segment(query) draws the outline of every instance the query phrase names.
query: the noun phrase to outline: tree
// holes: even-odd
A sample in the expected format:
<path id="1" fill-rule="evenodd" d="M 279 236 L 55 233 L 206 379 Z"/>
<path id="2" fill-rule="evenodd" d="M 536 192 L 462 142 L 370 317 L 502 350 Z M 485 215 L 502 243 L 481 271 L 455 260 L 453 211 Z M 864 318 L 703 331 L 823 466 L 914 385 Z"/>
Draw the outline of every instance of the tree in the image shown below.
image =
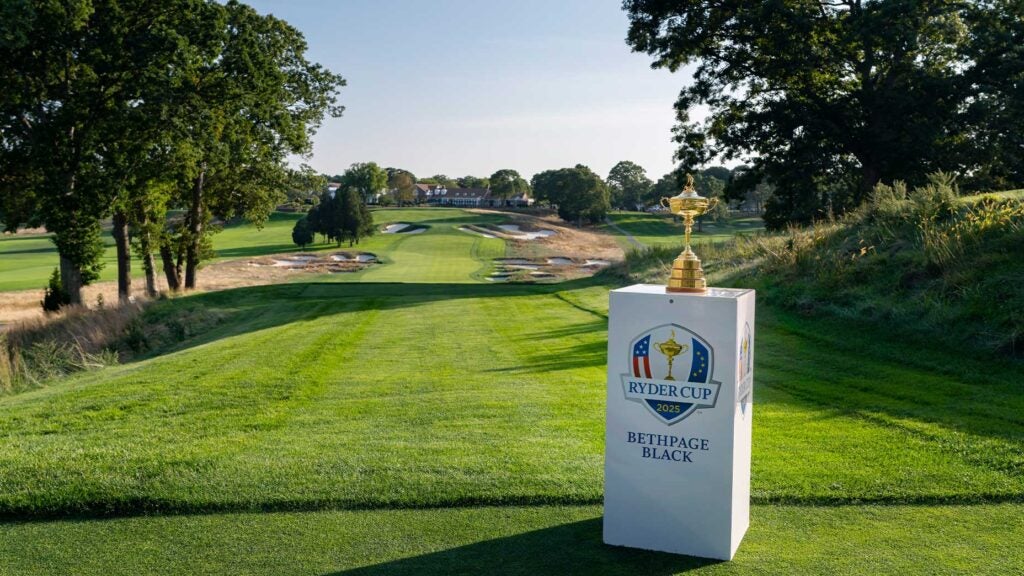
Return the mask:
<path id="1" fill-rule="evenodd" d="M 187 208 L 177 241 L 186 245 L 184 288 L 194 288 L 203 245 L 212 230 L 209 225 L 212 216 L 225 221 L 240 216 L 261 225 L 282 197 L 281 191 L 287 186 L 287 160 L 290 154 L 307 154 L 311 148 L 311 136 L 325 115 L 340 116 L 342 108 L 336 105 L 336 91 L 345 84 L 342 78 L 305 59 L 306 42 L 300 32 L 277 18 L 261 15 L 249 7 L 231 0 L 227 4 L 203 3 L 209 13 L 195 19 L 195 36 L 203 40 L 179 51 L 176 89 L 169 96 L 175 101 L 173 124 L 179 135 L 176 156 L 180 168 L 177 200 Z"/>
<path id="2" fill-rule="evenodd" d="M 654 66 L 675 70 L 694 63 L 694 82 L 682 90 L 675 106 L 680 122 L 675 130 L 679 158 L 687 166 L 703 165 L 714 157 L 732 158 L 753 155 L 752 171 L 777 188 L 765 215 L 767 224 L 778 227 L 789 221 L 808 221 L 831 210 L 840 212 L 860 203 L 880 179 L 919 182 L 936 169 L 969 168 L 972 152 L 964 111 L 978 91 L 966 78 L 970 63 L 963 53 L 972 35 L 964 25 L 986 8 L 980 3 L 963 3 L 952 0 L 910 1 L 765 2 L 689 0 L 626 0 L 624 7 L 631 21 L 627 41 L 634 50 L 655 56 Z M 691 121 L 689 113 L 698 104 L 711 109 L 706 122 Z"/>
<path id="3" fill-rule="evenodd" d="M 530 186 L 528 182 L 522 178 L 517 171 L 510 169 L 500 169 L 489 177 L 490 189 L 494 197 L 502 199 L 507 199 L 520 194 L 528 194 L 530 190 Z"/>
<path id="4" fill-rule="evenodd" d="M 415 178 L 410 172 L 399 169 L 390 169 L 391 175 L 388 182 L 388 186 L 394 191 L 394 199 L 399 206 L 411 203 L 416 200 L 415 187 Z"/>
<path id="5" fill-rule="evenodd" d="M 662 176 L 651 188 L 647 195 L 644 199 L 644 203 L 650 206 L 659 206 L 661 198 L 676 196 L 682 191 L 682 187 L 679 183 L 678 177 L 676 172 L 671 172 Z"/>
<path id="6" fill-rule="evenodd" d="M 342 187 L 354 190 L 360 194 L 364 202 L 369 202 L 379 193 L 387 189 L 388 185 L 388 173 L 373 162 L 355 163 L 341 176 L 339 181 Z"/>
<path id="7" fill-rule="evenodd" d="M 490 188 L 490 183 L 487 178 L 480 178 L 470 175 L 469 175 L 458 178 L 457 181 L 458 187 L 467 188 Z"/>
<path id="8" fill-rule="evenodd" d="M 292 169 L 288 170 L 288 185 L 285 191 L 285 196 L 289 202 L 293 202 L 301 204 L 306 203 L 328 184 L 327 176 L 317 172 L 309 165 L 304 164 L 297 170 Z"/>
<path id="9" fill-rule="evenodd" d="M 307 245 L 313 243 L 314 239 L 314 232 L 309 221 L 305 216 L 296 221 L 292 233 L 292 239 L 294 243 L 304 250 Z"/>
<path id="10" fill-rule="evenodd" d="M 341 197 L 345 194 L 341 188 L 333 192 L 323 191 L 319 203 L 311 209 L 307 216 L 311 229 L 316 233 L 322 234 L 326 242 L 334 242 L 339 245 L 344 239 Z"/>
<path id="11" fill-rule="evenodd" d="M 446 188 L 454 188 L 459 186 L 456 180 L 450 178 L 443 174 L 437 174 L 428 178 L 420 180 L 421 183 L 428 184 L 433 184 L 442 186 Z"/>
<path id="12" fill-rule="evenodd" d="M 979 190 L 1000 190 L 1024 188 L 1024 132 L 1018 128 L 1024 124 L 1024 54 L 1019 48 L 1024 45 L 1024 3 L 1020 0 L 998 0 L 984 3 L 987 10 L 979 10 L 971 13 L 970 27 L 974 39 L 969 50 L 969 57 L 975 64 L 966 73 L 969 83 L 979 90 L 968 111 L 968 118 L 977 129 L 972 142 L 972 148 L 980 157 L 974 159 L 981 167 L 966 180 Z"/>
<path id="13" fill-rule="evenodd" d="M 51 232 L 59 254 L 61 288 L 73 305 L 81 303 L 81 288 L 98 277 L 102 252 L 100 219 L 109 213 L 125 185 L 119 178 L 127 149 L 119 144 L 128 125 L 124 113 L 152 97 L 151 87 L 160 85 L 182 29 L 182 20 L 196 2 L 183 0 L 154 3 L 137 0 L 69 0 L 62 2 L 24 2 L 5 10 L 0 21 L 0 153 L 0 197 L 6 227 L 10 229 L 29 221 L 42 224 Z M 119 262 L 127 265 L 127 217 L 120 211 L 117 220 Z"/>
<path id="14" fill-rule="evenodd" d="M 642 167 L 630 161 L 620 161 L 611 169 L 607 181 L 611 196 L 611 202 L 613 206 L 630 210 L 636 210 L 653 184 Z"/>
<path id="15" fill-rule="evenodd" d="M 544 171 L 535 175 L 532 180 L 534 190 L 538 198 L 543 198 L 557 207 L 558 214 L 561 219 L 581 226 L 583 222 L 596 223 L 603 221 L 610 207 L 609 193 L 608 188 L 601 178 L 584 165 L 576 165 L 575 167 Z"/>

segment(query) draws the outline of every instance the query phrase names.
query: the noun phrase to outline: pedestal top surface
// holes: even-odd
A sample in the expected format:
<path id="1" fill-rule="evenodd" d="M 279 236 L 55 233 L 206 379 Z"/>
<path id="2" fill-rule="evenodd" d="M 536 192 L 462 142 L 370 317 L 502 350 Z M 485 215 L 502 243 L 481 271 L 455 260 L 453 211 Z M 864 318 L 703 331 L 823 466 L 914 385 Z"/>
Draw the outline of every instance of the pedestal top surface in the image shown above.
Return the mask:
<path id="1" fill-rule="evenodd" d="M 622 293 L 640 294 L 689 298 L 702 298 L 735 299 L 754 291 L 750 289 L 743 289 L 721 288 L 709 287 L 705 293 L 682 293 L 668 292 L 665 285 L 643 284 L 636 284 L 630 286 L 613 290 L 613 292 Z"/>

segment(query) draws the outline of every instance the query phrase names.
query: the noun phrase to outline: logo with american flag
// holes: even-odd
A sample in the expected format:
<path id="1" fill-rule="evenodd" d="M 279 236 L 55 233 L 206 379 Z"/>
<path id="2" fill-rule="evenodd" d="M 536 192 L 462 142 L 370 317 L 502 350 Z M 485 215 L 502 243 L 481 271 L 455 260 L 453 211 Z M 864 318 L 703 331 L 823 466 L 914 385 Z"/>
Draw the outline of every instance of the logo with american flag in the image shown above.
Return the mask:
<path id="1" fill-rule="evenodd" d="M 714 408 L 721 384 L 712 379 L 714 363 L 714 350 L 706 340 L 694 332 L 678 324 L 665 324 L 646 331 L 635 338 L 630 345 L 630 373 L 621 375 L 624 393 L 627 399 L 640 403 L 662 422 L 671 425 L 683 420 L 700 408 Z"/>

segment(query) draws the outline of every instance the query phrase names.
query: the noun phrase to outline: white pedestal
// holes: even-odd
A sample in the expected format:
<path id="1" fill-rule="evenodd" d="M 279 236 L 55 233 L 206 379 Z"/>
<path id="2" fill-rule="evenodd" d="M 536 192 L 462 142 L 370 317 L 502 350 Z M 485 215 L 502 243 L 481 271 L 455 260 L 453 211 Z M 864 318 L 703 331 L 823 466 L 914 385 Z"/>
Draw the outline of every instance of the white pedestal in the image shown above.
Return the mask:
<path id="1" fill-rule="evenodd" d="M 610 292 L 604 519 L 604 543 L 725 560 L 732 559 L 748 526 L 753 384 L 754 290 L 712 289 L 701 295 L 666 293 L 664 286 L 636 285 Z M 678 344 L 669 375 L 668 351 L 673 349 L 670 340 Z"/>

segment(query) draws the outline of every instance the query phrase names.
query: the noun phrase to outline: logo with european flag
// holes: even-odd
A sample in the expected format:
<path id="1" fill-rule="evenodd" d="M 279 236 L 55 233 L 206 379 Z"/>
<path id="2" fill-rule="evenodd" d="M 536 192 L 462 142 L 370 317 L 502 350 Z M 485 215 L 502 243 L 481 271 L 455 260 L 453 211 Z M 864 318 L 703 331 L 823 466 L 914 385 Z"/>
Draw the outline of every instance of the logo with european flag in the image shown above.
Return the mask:
<path id="1" fill-rule="evenodd" d="M 691 330 L 677 324 L 665 324 L 648 330 L 634 338 L 630 345 L 630 372 L 621 375 L 624 393 L 627 399 L 641 404 L 659 420 L 669 425 L 682 421 L 698 409 L 715 407 L 721 383 L 712 380 L 714 357 L 713 348 L 706 340 Z"/>

